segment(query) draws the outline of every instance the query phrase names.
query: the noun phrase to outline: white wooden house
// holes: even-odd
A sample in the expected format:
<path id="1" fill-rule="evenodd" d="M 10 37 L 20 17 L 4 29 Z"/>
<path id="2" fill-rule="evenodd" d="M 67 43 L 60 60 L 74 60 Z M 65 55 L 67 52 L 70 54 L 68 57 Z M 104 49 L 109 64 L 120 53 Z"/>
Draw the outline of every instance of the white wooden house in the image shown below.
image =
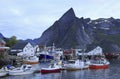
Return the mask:
<path id="1" fill-rule="evenodd" d="M 10 53 L 12 55 L 21 55 L 28 56 L 32 56 L 36 53 L 35 52 L 34 48 L 31 43 L 27 42 L 24 42 L 22 41 L 16 44 L 11 48 Z"/>
<path id="2" fill-rule="evenodd" d="M 102 48 L 99 46 L 98 46 L 92 50 L 88 52 L 87 53 L 82 51 L 82 49 L 76 49 L 76 55 L 102 55 L 103 53 Z"/>
<path id="3" fill-rule="evenodd" d="M 101 47 L 99 46 L 96 47 L 96 48 L 88 52 L 88 55 L 103 55 L 103 52 Z"/>

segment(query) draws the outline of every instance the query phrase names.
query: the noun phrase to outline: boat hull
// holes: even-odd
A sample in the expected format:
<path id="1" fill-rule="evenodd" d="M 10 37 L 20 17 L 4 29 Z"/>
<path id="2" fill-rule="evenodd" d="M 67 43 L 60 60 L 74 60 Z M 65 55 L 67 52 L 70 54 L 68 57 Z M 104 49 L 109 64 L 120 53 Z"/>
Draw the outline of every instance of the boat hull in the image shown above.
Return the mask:
<path id="1" fill-rule="evenodd" d="M 0 77 L 6 76 L 8 73 L 9 72 L 3 71 L 0 72 Z"/>
<path id="2" fill-rule="evenodd" d="M 48 73 L 56 73 L 61 71 L 61 69 L 59 68 L 55 69 L 41 69 L 41 71 L 39 71 L 43 74 Z"/>
<path id="3" fill-rule="evenodd" d="M 17 71 L 19 72 L 14 72 L 10 71 L 9 74 L 10 75 L 19 75 L 32 74 L 33 72 L 34 71 L 29 71 L 25 72 L 24 71 L 22 72 L 21 72 Z"/>
<path id="4" fill-rule="evenodd" d="M 39 58 L 42 59 L 53 59 L 53 56 L 42 54 L 40 54 Z"/>
<path id="5" fill-rule="evenodd" d="M 106 69 L 110 66 L 108 65 L 93 65 L 95 64 L 91 65 L 88 67 L 91 69 Z"/>

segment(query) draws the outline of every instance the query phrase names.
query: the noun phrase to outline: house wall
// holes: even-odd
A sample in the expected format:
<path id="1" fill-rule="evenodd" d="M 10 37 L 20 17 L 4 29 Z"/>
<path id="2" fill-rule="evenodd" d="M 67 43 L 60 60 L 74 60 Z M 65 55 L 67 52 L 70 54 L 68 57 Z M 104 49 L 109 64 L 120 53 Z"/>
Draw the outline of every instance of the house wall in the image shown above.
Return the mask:
<path id="1" fill-rule="evenodd" d="M 23 49 L 23 53 L 28 56 L 28 55 L 32 56 L 30 55 L 34 55 L 35 51 L 34 52 L 34 48 L 29 42 Z"/>

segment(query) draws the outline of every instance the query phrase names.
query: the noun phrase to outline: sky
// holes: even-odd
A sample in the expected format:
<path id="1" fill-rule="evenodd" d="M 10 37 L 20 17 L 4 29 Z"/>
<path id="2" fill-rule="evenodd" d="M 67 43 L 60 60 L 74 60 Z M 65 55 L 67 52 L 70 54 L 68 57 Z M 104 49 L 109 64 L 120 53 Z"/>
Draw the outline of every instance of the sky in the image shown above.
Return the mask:
<path id="1" fill-rule="evenodd" d="M 18 40 L 19 39 L 30 39 L 39 38 L 46 29 L 53 25 L 53 23 L 57 20 L 68 10 L 72 7 L 74 9 L 76 16 L 80 18 L 81 17 L 94 19 L 103 18 L 108 18 L 112 17 L 116 18 L 120 18 L 120 0 L 0 0 L 0 33 L 1 33 L 6 37 L 16 36 Z"/>

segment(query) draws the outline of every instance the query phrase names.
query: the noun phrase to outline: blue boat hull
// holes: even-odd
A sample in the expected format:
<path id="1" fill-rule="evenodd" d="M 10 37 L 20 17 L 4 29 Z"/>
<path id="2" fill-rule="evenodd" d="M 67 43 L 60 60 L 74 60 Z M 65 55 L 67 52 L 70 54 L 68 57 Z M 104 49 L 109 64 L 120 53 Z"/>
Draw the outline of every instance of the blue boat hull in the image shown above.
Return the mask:
<path id="1" fill-rule="evenodd" d="M 48 55 L 44 54 L 40 54 L 40 59 L 53 59 L 53 56 Z"/>

